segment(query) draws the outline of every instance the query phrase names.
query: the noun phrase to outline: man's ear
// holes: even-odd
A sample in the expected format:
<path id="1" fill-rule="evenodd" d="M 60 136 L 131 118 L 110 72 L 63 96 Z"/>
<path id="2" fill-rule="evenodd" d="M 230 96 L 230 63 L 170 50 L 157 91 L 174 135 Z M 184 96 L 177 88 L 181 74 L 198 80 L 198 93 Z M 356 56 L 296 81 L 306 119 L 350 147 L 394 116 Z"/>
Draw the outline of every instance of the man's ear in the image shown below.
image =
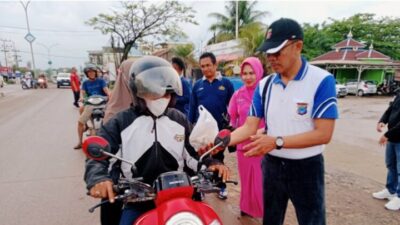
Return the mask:
<path id="1" fill-rule="evenodd" d="M 294 44 L 296 49 L 300 54 L 303 48 L 303 41 L 301 40 L 299 40 Z"/>

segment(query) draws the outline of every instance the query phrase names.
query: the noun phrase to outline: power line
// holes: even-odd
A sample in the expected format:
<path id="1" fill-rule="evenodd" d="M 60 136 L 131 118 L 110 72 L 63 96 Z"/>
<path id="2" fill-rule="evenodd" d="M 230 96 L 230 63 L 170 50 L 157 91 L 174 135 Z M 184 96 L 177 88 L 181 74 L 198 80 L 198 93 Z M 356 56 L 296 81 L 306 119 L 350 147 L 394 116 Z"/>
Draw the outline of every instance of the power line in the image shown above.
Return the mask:
<path id="1" fill-rule="evenodd" d="M 73 37 L 80 36 L 99 36 L 99 34 L 93 33 L 73 33 L 71 34 L 67 34 L 70 36 L 75 36 Z M 3 30 L 1 26 L 0 28 L 0 32 L 3 33 L 15 34 L 20 35 L 25 35 L 26 33 L 27 32 L 9 31 Z M 7 29 L 6 27 L 5 29 Z"/>
<path id="2" fill-rule="evenodd" d="M 54 30 L 50 29 L 36 28 L 32 28 L 30 29 L 39 32 L 52 32 L 69 33 L 94 33 L 97 31 L 87 31 L 69 30 Z M 18 29 L 22 30 L 26 30 L 26 28 L 25 27 L 11 26 L 6 26 L 0 25 L 0 28 Z"/>
<path id="3" fill-rule="evenodd" d="M 71 56 L 55 55 L 51 54 L 50 56 L 54 57 L 63 58 L 68 58 L 83 59 L 87 59 L 87 57 L 83 57 Z M 35 55 L 39 55 L 46 56 L 47 58 L 48 54 L 46 53 L 35 53 Z M 25 51 L 20 50 L 19 52 L 28 54 L 29 53 L 31 52 Z"/>

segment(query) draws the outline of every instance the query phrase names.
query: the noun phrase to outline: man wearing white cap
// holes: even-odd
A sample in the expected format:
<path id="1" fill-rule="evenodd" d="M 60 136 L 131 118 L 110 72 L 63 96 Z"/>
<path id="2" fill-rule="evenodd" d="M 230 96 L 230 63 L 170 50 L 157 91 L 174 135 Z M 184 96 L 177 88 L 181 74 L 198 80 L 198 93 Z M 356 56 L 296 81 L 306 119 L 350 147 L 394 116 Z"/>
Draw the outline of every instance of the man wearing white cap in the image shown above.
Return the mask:
<path id="1" fill-rule="evenodd" d="M 329 143 L 333 133 L 335 121 L 338 117 L 337 101 L 335 90 L 335 78 L 328 72 L 309 64 L 301 55 L 303 44 L 303 31 L 299 24 L 291 19 L 282 18 L 272 23 L 267 31 L 265 39 L 259 50 L 265 53 L 267 59 L 275 72 L 261 80 L 254 94 L 252 106 L 245 124 L 232 133 L 230 145 L 234 145 L 249 138 L 252 142 L 244 147 L 247 151 L 245 157 L 265 155 L 262 163 L 263 175 L 264 205 L 263 225 L 279 225 L 283 224 L 289 198 L 295 207 L 299 225 L 326 225 L 325 213 L 324 162 L 322 154 L 325 144 Z M 264 134 L 256 134 L 259 122 L 265 117 L 266 128 Z"/>

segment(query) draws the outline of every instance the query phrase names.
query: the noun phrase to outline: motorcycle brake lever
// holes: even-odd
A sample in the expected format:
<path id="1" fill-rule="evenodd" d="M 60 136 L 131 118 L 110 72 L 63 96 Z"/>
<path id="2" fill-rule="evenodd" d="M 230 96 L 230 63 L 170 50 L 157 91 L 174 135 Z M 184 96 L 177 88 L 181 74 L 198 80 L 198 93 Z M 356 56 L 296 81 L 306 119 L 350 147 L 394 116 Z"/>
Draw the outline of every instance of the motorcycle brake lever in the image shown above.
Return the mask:
<path id="1" fill-rule="evenodd" d="M 90 208 L 89 209 L 88 211 L 91 213 L 92 213 L 96 210 L 95 209 L 104 204 L 110 202 L 108 198 L 107 200 L 104 200 Z M 115 197 L 114 196 L 114 200 L 118 200 L 117 201 L 124 198 L 124 195 L 119 195 Z"/>
<path id="2" fill-rule="evenodd" d="M 231 180 L 228 180 L 224 182 L 227 183 L 231 183 L 235 185 L 238 185 L 238 181 Z"/>

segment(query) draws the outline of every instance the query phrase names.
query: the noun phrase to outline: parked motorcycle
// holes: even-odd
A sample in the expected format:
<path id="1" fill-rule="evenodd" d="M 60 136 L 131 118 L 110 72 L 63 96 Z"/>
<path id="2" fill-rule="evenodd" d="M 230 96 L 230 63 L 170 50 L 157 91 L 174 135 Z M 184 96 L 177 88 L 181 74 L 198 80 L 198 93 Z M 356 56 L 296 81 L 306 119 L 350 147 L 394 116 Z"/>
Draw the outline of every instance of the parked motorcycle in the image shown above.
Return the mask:
<path id="1" fill-rule="evenodd" d="M 104 96 L 98 95 L 92 95 L 85 100 L 85 105 L 93 107 L 92 113 L 91 115 L 90 122 L 87 123 L 88 130 L 89 132 L 89 136 L 94 136 L 100 128 L 103 122 L 103 120 L 105 113 L 105 107 L 108 100 L 108 98 Z"/>
<path id="2" fill-rule="evenodd" d="M 38 88 L 38 84 L 37 81 L 31 78 L 21 78 L 20 84 L 21 84 L 22 89 L 34 89 L 32 88 L 36 89 Z"/>
<path id="3" fill-rule="evenodd" d="M 399 87 L 399 85 L 395 82 L 389 82 L 388 84 L 380 83 L 382 84 L 378 85 L 377 90 L 378 95 L 385 95 L 389 96 L 397 94 L 396 93 L 396 89 L 400 88 Z"/>
<path id="4" fill-rule="evenodd" d="M 145 183 L 141 182 L 142 178 L 124 178 L 119 181 L 117 185 L 114 185 L 114 190 L 117 194 L 115 200 L 127 203 L 140 202 L 154 200 L 156 207 L 140 216 L 134 223 L 134 225 L 177 225 L 182 224 L 205 225 L 221 225 L 222 221 L 216 213 L 210 206 L 203 202 L 194 201 L 192 198 L 194 190 L 204 193 L 216 193 L 220 191 L 218 187 L 221 181 L 216 174 L 205 169 L 201 169 L 203 164 L 203 159 L 211 153 L 211 152 L 223 143 L 219 143 L 201 156 L 199 160 L 198 172 L 195 176 L 190 177 L 184 172 L 175 171 L 163 173 L 157 178 L 152 187 Z M 97 160 L 104 160 L 108 157 L 112 157 L 127 163 L 131 165 L 133 174 L 136 170 L 134 163 L 126 160 L 109 152 L 109 146 L 106 140 L 97 136 L 87 138 L 83 145 L 83 152 L 90 158 Z M 89 212 L 93 212 L 98 207 L 110 201 L 105 200 L 89 209 Z M 237 181 L 226 181 L 226 183 L 233 183 L 237 185 Z"/>

